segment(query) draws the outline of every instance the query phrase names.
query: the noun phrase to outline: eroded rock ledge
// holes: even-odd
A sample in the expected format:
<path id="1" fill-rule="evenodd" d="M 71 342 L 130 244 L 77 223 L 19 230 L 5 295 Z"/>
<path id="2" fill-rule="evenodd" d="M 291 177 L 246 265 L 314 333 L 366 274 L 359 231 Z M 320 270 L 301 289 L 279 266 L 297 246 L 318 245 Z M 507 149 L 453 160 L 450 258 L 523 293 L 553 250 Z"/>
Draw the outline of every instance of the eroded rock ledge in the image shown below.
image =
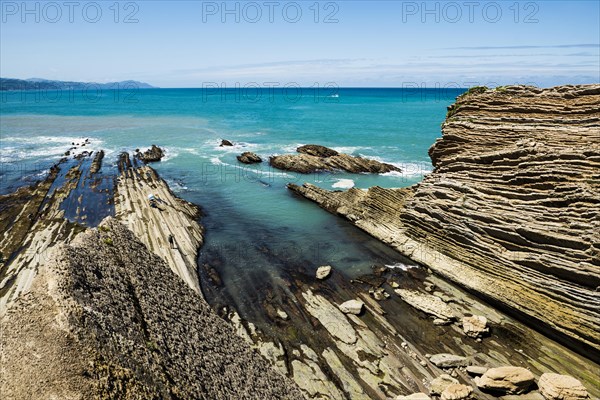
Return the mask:
<path id="1" fill-rule="evenodd" d="M 292 382 L 275 371 L 236 334 L 231 326 L 215 314 L 197 293 L 172 272 L 164 260 L 151 252 L 120 222 L 109 217 L 96 229 L 88 229 L 69 244 L 56 247 L 48 261 L 41 266 L 29 291 L 21 294 L 0 320 L 0 345 L 3 367 L 0 376 L 0 388 L 4 398 L 19 399 L 37 398 L 132 399 L 148 398 L 263 399 L 272 398 L 303 399 L 298 389 Z"/>
<path id="2" fill-rule="evenodd" d="M 302 173 L 310 173 L 318 171 L 328 171 L 341 170 L 353 173 L 384 173 L 401 170 L 396 166 L 360 157 L 351 156 L 320 145 L 306 145 L 296 148 L 299 154 L 289 155 L 283 155 L 270 157 L 270 163 L 274 168 Z"/>
<path id="3" fill-rule="evenodd" d="M 600 84 L 542 89 L 515 86 L 488 90 L 476 90 L 458 98 L 442 128 L 443 136 L 429 150 L 435 170 L 419 184 L 407 189 L 385 189 L 374 187 L 368 190 L 351 189 L 346 192 L 330 192 L 311 185 L 288 185 L 291 190 L 348 219 L 354 224 L 443 276 L 508 307 L 527 317 L 528 322 L 574 340 L 581 352 L 596 360 L 600 358 L 600 340 L 596 324 L 600 317 L 600 225 Z"/>
<path id="4" fill-rule="evenodd" d="M 150 250 L 165 260 L 171 269 L 186 282 L 189 287 L 200 293 L 199 283 L 197 273 L 196 257 L 199 249 L 203 242 L 203 229 L 197 221 L 201 213 L 197 206 L 175 196 L 166 183 L 153 169 L 147 166 L 136 168 L 132 167 L 127 153 L 122 153 L 120 161 L 120 176 L 118 177 L 115 195 L 115 217 L 123 222 L 137 237 Z M 153 196 L 155 200 L 155 207 L 150 206 L 149 196 Z"/>

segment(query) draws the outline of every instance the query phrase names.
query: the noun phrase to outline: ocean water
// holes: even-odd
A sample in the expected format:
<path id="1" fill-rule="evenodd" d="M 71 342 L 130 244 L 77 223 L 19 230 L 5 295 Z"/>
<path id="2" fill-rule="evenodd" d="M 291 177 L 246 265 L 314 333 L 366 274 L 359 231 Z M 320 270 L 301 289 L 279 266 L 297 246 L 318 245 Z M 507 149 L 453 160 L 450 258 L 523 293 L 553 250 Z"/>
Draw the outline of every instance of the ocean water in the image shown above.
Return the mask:
<path id="1" fill-rule="evenodd" d="M 330 90 L 305 89 L 290 91 L 204 91 L 197 89 L 153 89 L 130 92 L 21 92 L 3 93 L 0 103 L 0 195 L 43 177 L 47 168 L 58 160 L 71 145 L 89 139 L 86 150 L 105 149 L 104 173 L 114 169 L 119 152 L 146 148 L 153 144 L 166 148 L 166 159 L 152 165 L 180 197 L 200 205 L 205 213 L 202 222 L 206 229 L 206 242 L 200 254 L 199 264 L 209 264 L 219 272 L 224 284 L 213 296 L 226 296 L 235 303 L 243 316 L 252 317 L 254 293 L 266 285 L 279 284 L 283 272 L 291 270 L 303 270 L 310 274 L 320 265 L 329 264 L 351 277 L 366 272 L 375 264 L 405 266 L 408 261 L 353 226 L 289 192 L 285 184 L 309 182 L 328 189 L 345 190 L 350 187 L 365 188 L 376 185 L 384 187 L 404 187 L 419 182 L 432 168 L 427 152 L 438 136 L 447 108 L 463 90 L 339 89 L 333 97 Z M 321 173 L 305 175 L 272 169 L 266 162 L 256 167 L 239 164 L 235 156 L 244 151 L 254 151 L 266 160 L 271 155 L 294 152 L 297 146 L 309 143 L 321 144 L 343 152 L 372 158 L 400 166 L 402 173 L 374 174 Z M 222 138 L 236 143 L 233 147 L 219 147 Z"/>

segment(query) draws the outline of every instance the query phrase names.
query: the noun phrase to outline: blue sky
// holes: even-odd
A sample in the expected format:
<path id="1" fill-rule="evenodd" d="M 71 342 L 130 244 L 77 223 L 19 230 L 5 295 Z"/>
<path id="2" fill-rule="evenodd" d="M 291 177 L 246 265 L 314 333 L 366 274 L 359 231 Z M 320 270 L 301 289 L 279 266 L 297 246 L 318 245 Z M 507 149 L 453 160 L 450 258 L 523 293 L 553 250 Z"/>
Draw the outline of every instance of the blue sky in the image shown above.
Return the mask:
<path id="1" fill-rule="evenodd" d="M 272 82 L 282 85 L 293 83 L 307 86 L 332 82 L 340 86 L 461 86 L 524 83 L 548 86 L 560 84 L 600 82 L 600 6 L 598 1 L 333 1 L 286 1 L 226 2 L 184 1 L 152 1 L 120 2 L 117 16 L 113 1 L 77 1 L 71 9 L 62 2 L 28 2 L 25 9 L 22 2 L 1 0 L 0 73 L 2 77 L 26 78 L 37 77 L 52 79 L 105 82 L 129 79 L 141 80 L 161 87 L 198 87 L 208 84 L 225 82 L 227 86 Z"/>

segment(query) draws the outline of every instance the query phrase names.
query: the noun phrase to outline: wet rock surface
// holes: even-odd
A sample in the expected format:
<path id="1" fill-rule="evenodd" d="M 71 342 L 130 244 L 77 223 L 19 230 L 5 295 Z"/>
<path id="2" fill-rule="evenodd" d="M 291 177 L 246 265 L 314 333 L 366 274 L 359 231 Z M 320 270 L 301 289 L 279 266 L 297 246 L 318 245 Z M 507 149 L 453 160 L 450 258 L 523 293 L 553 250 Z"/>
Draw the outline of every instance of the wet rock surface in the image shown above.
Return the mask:
<path id="1" fill-rule="evenodd" d="M 128 156 L 124 152 L 115 195 L 115 217 L 126 225 L 152 251 L 166 261 L 172 270 L 185 281 L 188 286 L 200 293 L 197 271 L 197 263 L 196 258 L 199 248 L 203 242 L 203 230 L 199 223 L 200 211 L 198 207 L 175 196 L 166 183 L 149 165 L 134 169 L 128 161 Z"/>
<path id="2" fill-rule="evenodd" d="M 20 296 L 2 317 L 0 340 L 4 372 L 0 378 L 3 396 L 7 398 L 229 398 L 257 399 L 274 398 L 303 398 L 296 386 L 269 366 L 266 360 L 251 350 L 226 322 L 214 314 L 202 298 L 177 276 L 161 258 L 155 255 L 119 222 L 109 219 L 95 229 L 90 229 L 80 235 L 68 245 L 61 245 L 41 268 L 29 292 Z"/>
<path id="3" fill-rule="evenodd" d="M 400 289 L 396 289 L 395 291 L 402 299 L 415 308 L 420 310 L 427 314 L 434 316 L 436 319 L 441 320 L 440 324 L 444 324 L 453 320 L 456 319 L 453 309 L 446 304 L 443 300 L 436 296 L 412 290 Z"/>
<path id="4" fill-rule="evenodd" d="M 287 186 L 293 191 L 320 204 L 326 210 L 344 217 L 357 226 L 437 273 L 500 305 L 537 329 L 550 334 L 595 360 L 600 360 L 600 341 L 596 326 L 599 319 L 600 299 L 596 290 L 600 283 L 599 221 L 600 209 L 600 142 L 598 134 L 600 123 L 600 85 L 584 85 L 541 89 L 520 86 L 474 91 L 458 98 L 442 127 L 442 136 L 429 151 L 435 170 L 419 184 L 407 189 L 386 189 L 375 187 L 368 190 L 352 189 L 345 192 L 329 192 L 308 184 Z"/>
<path id="5" fill-rule="evenodd" d="M 144 152 L 136 152 L 135 157 L 144 163 L 157 162 L 161 160 L 164 156 L 164 150 L 157 146 L 153 144 L 150 149 L 149 149 Z"/>
<path id="6" fill-rule="evenodd" d="M 243 153 L 237 156 L 237 160 L 245 164 L 253 164 L 260 163 L 262 162 L 262 158 L 255 153 L 251 152 L 243 152 Z"/>
<path id="7" fill-rule="evenodd" d="M 307 145 L 297 148 L 299 154 L 293 155 L 282 155 L 270 157 L 269 161 L 271 166 L 279 169 L 303 173 L 310 173 L 320 171 L 328 171 L 341 170 L 353 173 L 384 173 L 394 171 L 400 171 L 400 169 L 390 164 L 383 163 L 373 160 L 344 154 L 320 145 Z"/>
<path id="8" fill-rule="evenodd" d="M 546 400 L 579 400 L 588 399 L 589 395 L 585 387 L 581 383 L 580 381 L 570 376 L 551 373 L 544 373 L 540 378 L 538 382 L 539 391 Z"/>
<path id="9" fill-rule="evenodd" d="M 317 270 L 316 274 L 316 278 L 322 280 L 328 278 L 331 273 L 332 269 L 332 267 L 330 266 L 320 266 Z"/>

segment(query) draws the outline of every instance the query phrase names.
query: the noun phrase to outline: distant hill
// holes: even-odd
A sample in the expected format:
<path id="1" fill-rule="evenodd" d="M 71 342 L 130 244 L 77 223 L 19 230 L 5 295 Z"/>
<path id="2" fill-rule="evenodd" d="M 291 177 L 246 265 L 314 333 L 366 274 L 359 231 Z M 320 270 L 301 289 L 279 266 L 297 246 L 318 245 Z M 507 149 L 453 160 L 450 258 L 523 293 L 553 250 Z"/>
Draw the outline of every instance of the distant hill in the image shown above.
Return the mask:
<path id="1" fill-rule="evenodd" d="M 131 80 L 116 82 L 103 83 L 48 80 L 39 78 L 24 79 L 0 78 L 0 91 L 21 90 L 48 90 L 57 89 L 79 90 L 89 88 L 114 89 L 121 88 L 137 88 L 144 89 L 155 88 L 155 87 L 143 82 Z"/>

